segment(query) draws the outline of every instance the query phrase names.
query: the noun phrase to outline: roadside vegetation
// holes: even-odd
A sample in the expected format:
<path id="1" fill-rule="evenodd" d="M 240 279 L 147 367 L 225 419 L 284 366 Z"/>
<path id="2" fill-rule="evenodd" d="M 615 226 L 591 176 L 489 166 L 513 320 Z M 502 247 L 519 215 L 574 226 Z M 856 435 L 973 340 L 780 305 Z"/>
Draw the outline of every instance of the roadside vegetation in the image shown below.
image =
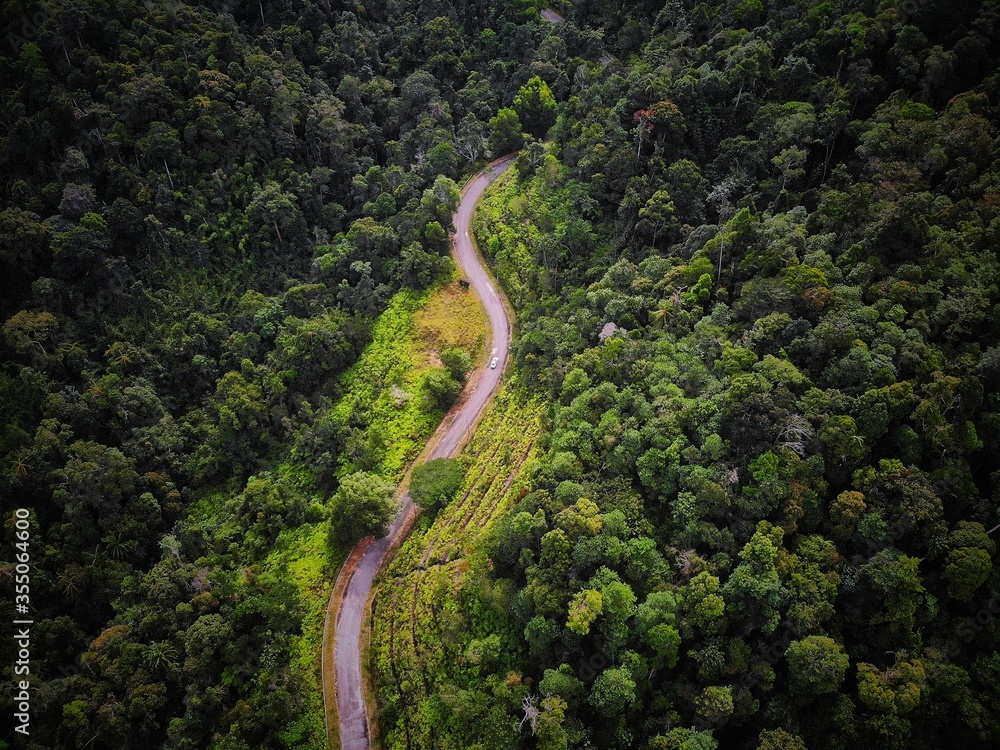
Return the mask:
<path id="1" fill-rule="evenodd" d="M 320 429 L 346 434 L 344 449 L 337 458 L 337 474 L 342 475 L 355 471 L 372 472 L 397 481 L 461 390 L 469 370 L 481 357 L 486 336 L 485 314 L 473 291 L 462 287 L 453 274 L 444 283 L 422 292 L 402 291 L 395 296 L 373 327 L 373 340 L 343 379 L 344 395 L 320 423 Z"/>
<path id="2" fill-rule="evenodd" d="M 520 702 L 521 692 L 514 686 L 480 684 L 481 676 L 505 661 L 503 655 L 517 644 L 517 633 L 504 630 L 500 590 L 494 590 L 484 575 L 488 560 L 477 547 L 499 519 L 525 493 L 528 470 L 538 452 L 542 409 L 536 401 L 527 399 L 523 388 L 507 385 L 494 398 L 473 438 L 459 458 L 423 464 L 432 471 L 415 469 L 410 491 L 435 487 L 425 510 L 377 587 L 370 646 L 378 699 L 378 724 L 388 748 L 470 747 L 486 725 L 494 726 L 496 742 L 513 741 L 507 718 Z M 452 490 L 442 497 L 440 487 Z"/>

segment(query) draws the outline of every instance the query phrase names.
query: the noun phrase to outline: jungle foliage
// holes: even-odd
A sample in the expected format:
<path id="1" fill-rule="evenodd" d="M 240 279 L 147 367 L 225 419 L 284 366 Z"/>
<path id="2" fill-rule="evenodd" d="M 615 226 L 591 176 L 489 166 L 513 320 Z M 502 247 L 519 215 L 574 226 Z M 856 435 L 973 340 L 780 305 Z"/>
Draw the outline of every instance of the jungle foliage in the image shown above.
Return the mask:
<path id="1" fill-rule="evenodd" d="M 545 139 L 529 131 L 514 169 L 490 190 L 478 215 L 477 236 L 517 308 L 516 369 L 526 389 L 549 398 L 539 459 L 526 468 L 528 492 L 475 548 L 488 558 L 487 570 L 452 594 L 464 619 L 430 635 L 457 657 L 440 668 L 420 641 L 392 672 L 403 677 L 425 662 L 434 680 L 422 701 L 395 701 L 386 735 L 392 747 L 877 748 L 993 747 L 998 741 L 998 576 L 995 565 L 1000 483 L 998 185 L 998 9 L 995 3 L 682 2 L 573 4 L 568 24 L 550 26 L 535 60 L 578 33 L 604 37 L 588 54 L 540 77 L 556 92 L 557 116 Z M 437 585 L 437 607 L 450 613 L 448 589 Z"/>
<path id="2" fill-rule="evenodd" d="M 493 62 L 536 13 L 530 4 L 492 8 L 483 3 L 356 6 L 334 3 L 7 2 L 0 63 L 3 129 L 0 133 L 0 492 L 5 520 L 17 506 L 32 514 L 33 722 L 25 747 L 323 747 L 326 741 L 317 676 L 318 620 L 346 545 L 383 522 L 396 481 L 449 402 L 482 341 L 432 340 L 443 361 L 413 362 L 421 305 L 432 305 L 453 269 L 447 242 L 460 179 L 488 156 L 489 123 L 507 83 Z M 369 348 L 366 362 L 387 376 L 374 387 L 352 368 Z M 13 537 L 4 535 L 0 559 L 11 570 Z M 415 383 L 392 368 L 411 365 L 422 374 Z M 3 662 L 10 677 L 10 639 L 4 640 Z M 394 323 L 405 329 L 386 344 Z M 1 611 L 12 620 L 11 594 Z M 12 692 L 0 704 L 10 716 Z"/>
<path id="3" fill-rule="evenodd" d="M 827 748 L 994 747 L 1000 740 L 1000 574 L 995 567 L 1000 445 L 1000 164 L 997 160 L 1000 8 L 994 0 L 580 1 L 565 7 L 566 23 L 541 21 L 537 2 L 303 3 L 55 2 L 6 4 L 0 67 L 4 129 L 0 135 L 0 490 L 4 511 L 32 509 L 34 658 L 32 747 L 319 747 L 326 743 L 304 633 L 316 633 L 315 605 L 349 542 L 385 523 L 391 487 L 419 437 L 452 401 L 471 361 L 446 347 L 415 389 L 394 380 L 390 331 L 415 319 L 407 300 L 449 276 L 448 233 L 461 179 L 490 157 L 524 148 L 480 213 L 477 235 L 519 313 L 514 365 L 519 383 L 460 479 L 455 471 L 396 568 L 404 584 L 379 599 L 374 629 L 387 637 L 374 655 L 383 701 L 383 734 L 391 747 Z M 364 350 L 378 367 L 357 369 Z"/>

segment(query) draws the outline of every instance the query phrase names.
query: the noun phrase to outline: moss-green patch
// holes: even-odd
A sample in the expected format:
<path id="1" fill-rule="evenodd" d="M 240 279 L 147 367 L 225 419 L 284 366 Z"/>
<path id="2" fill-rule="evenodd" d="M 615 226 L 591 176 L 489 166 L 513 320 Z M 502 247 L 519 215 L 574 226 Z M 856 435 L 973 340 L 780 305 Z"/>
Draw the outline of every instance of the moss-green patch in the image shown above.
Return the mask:
<path id="1" fill-rule="evenodd" d="M 427 303 L 416 315 L 417 335 L 421 341 L 424 356 L 430 363 L 439 364 L 436 355 L 443 349 L 457 347 L 468 351 L 473 362 L 480 358 L 485 341 L 488 322 L 485 310 L 471 289 L 462 287 L 458 280 L 454 279 L 443 286 L 428 299 Z"/>

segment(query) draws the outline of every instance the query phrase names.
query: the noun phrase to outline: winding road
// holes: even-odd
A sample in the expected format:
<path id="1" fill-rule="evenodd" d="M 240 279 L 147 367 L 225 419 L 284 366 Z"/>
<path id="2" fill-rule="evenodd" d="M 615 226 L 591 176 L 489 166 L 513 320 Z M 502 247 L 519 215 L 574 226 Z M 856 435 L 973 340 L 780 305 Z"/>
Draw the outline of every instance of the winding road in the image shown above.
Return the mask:
<path id="1" fill-rule="evenodd" d="M 493 348 L 487 363 L 494 357 L 498 358 L 496 369 L 485 365 L 477 375 L 471 377 L 457 404 L 447 415 L 431 438 L 432 448 L 425 460 L 455 456 L 470 436 L 479 417 L 500 381 L 507 361 L 511 332 L 511 322 L 501 296 L 482 264 L 470 238 L 470 225 L 475 206 L 487 187 L 514 161 L 515 153 L 494 162 L 471 179 L 463 188 L 461 201 L 454 219 L 456 229 L 452 245 L 453 253 L 464 276 L 468 279 L 487 310 L 491 328 Z M 366 550 L 351 574 L 337 611 L 328 611 L 328 622 L 332 616 L 336 625 L 333 647 L 336 701 L 339 718 L 340 747 L 344 750 L 367 750 L 371 747 L 361 668 L 360 636 L 375 576 L 410 528 L 409 520 L 416 510 L 407 492 L 401 496 L 401 506 L 385 537 L 374 542 Z M 324 683 L 324 700 L 327 706 L 327 716 L 331 715 L 332 688 Z M 324 636 L 322 660 L 325 668 L 328 658 L 328 639 Z"/>

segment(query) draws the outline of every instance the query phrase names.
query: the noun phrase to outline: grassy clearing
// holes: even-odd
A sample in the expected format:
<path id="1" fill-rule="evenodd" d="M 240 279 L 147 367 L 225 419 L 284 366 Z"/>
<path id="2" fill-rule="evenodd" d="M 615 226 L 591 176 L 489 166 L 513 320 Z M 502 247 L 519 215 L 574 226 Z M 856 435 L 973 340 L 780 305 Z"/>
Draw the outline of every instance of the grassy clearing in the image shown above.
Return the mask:
<path id="1" fill-rule="evenodd" d="M 480 640 L 502 631 L 493 607 L 482 600 L 480 573 L 488 563 L 477 544 L 527 487 L 527 476 L 540 426 L 541 407 L 536 401 L 526 401 L 514 388 L 507 388 L 497 395 L 461 459 L 467 463 L 466 481 L 454 500 L 433 518 L 423 516 L 391 564 L 377 592 L 371 642 L 385 748 L 462 748 L 461 728 L 442 722 L 439 703 L 441 694 L 451 694 L 469 685 L 479 674 Z"/>
<path id="2" fill-rule="evenodd" d="M 428 363 L 441 364 L 437 354 L 443 349 L 457 347 L 468 351 L 474 363 L 481 354 L 485 341 L 488 322 L 484 308 L 471 290 L 462 288 L 456 279 L 452 279 L 428 300 L 426 305 L 417 312 L 415 317 L 416 335 Z"/>
<path id="3" fill-rule="evenodd" d="M 360 468 L 375 472 L 390 480 L 397 481 L 443 416 L 441 409 L 428 407 L 423 398 L 423 384 L 429 372 L 440 365 L 439 352 L 447 347 L 465 348 L 474 362 L 480 357 L 486 337 L 486 314 L 473 291 L 460 287 L 456 277 L 423 293 L 400 291 L 374 326 L 373 340 L 357 362 L 342 378 L 343 396 L 334 407 L 333 418 L 342 424 L 355 426 L 364 434 L 363 449 L 341 457 L 340 473 L 345 474 Z"/>

